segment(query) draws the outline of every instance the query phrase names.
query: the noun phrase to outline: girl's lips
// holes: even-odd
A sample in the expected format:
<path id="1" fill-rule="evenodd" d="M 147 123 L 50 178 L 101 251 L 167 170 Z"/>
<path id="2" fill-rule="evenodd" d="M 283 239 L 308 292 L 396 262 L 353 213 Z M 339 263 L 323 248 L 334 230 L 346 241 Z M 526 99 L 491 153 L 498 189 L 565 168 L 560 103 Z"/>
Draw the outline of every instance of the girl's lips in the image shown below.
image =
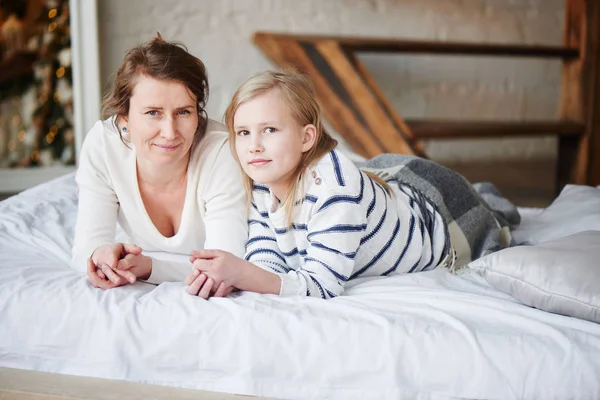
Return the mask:
<path id="1" fill-rule="evenodd" d="M 256 159 L 249 162 L 250 165 L 255 166 L 262 166 L 268 164 L 271 160 L 260 159 Z"/>

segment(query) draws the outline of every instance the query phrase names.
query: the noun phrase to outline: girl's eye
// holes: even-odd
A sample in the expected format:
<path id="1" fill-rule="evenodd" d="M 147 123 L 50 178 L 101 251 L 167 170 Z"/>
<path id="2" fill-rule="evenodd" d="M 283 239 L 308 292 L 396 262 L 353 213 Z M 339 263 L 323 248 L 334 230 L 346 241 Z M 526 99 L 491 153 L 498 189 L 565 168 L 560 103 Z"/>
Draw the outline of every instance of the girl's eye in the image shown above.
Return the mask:
<path id="1" fill-rule="evenodd" d="M 267 127 L 265 130 L 266 133 L 272 133 L 276 132 L 276 129 L 272 127 Z"/>
<path id="2" fill-rule="evenodd" d="M 240 136 L 246 136 L 250 133 L 246 130 L 242 130 L 238 132 L 237 135 Z"/>

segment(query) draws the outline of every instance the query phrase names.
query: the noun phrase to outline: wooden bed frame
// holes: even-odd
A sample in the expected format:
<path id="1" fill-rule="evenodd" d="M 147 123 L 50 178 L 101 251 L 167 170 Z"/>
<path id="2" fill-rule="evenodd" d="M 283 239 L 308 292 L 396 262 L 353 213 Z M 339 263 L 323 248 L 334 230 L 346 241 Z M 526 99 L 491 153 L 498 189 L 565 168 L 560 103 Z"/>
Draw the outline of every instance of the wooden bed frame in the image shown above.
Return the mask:
<path id="1" fill-rule="evenodd" d="M 308 74 L 314 82 L 318 99 L 328 122 L 346 139 L 354 151 L 366 157 L 371 157 L 386 152 L 426 156 L 419 140 L 428 139 L 479 138 L 529 136 L 554 134 L 558 136 L 558 158 L 556 176 L 556 189 L 560 190 L 567 183 L 600 185 L 600 84 L 598 77 L 600 54 L 600 3 L 596 0 L 566 0 L 564 44 L 560 47 L 415 41 L 350 37 L 314 36 L 258 32 L 254 36 L 254 42 L 276 65 L 283 66 L 292 65 Z M 357 52 L 520 57 L 557 58 L 563 61 L 559 119 L 548 121 L 514 122 L 496 122 L 421 120 L 404 120 L 394 108 L 364 66 L 356 56 Z"/>

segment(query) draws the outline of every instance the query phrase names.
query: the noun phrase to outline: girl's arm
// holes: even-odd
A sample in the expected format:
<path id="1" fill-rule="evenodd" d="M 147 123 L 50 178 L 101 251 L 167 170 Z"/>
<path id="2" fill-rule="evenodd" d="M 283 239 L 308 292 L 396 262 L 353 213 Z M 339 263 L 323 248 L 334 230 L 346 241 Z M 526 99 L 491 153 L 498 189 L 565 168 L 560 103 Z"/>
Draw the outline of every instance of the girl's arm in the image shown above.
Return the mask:
<path id="1" fill-rule="evenodd" d="M 295 271 L 291 271 L 281 277 L 282 281 L 281 296 L 308 296 L 324 298 L 332 298 L 343 294 L 345 284 L 350 278 L 354 270 L 356 256 L 367 227 L 366 207 L 362 203 L 362 189 L 360 195 L 350 196 L 346 193 L 332 193 L 320 196 L 318 201 L 315 205 L 316 212 L 312 215 L 307 225 L 307 239 L 309 244 L 302 267 Z"/>
<path id="2" fill-rule="evenodd" d="M 366 225 L 366 210 L 358 201 L 348 201 L 348 196 L 332 195 L 317 203 L 317 211 L 312 217 L 308 225 L 307 237 L 309 244 L 302 268 L 293 271 L 285 265 L 285 259 L 278 248 L 275 235 L 256 208 L 250 213 L 256 220 L 250 224 L 251 237 L 248 247 L 247 260 L 242 260 L 226 252 L 207 250 L 193 253 L 195 275 L 206 274 L 218 288 L 221 281 L 240 289 L 262 293 L 271 293 L 286 296 L 308 296 L 324 298 L 336 297 L 343 292 L 345 283 L 354 272 L 354 259 L 365 233 Z"/>
<path id="3" fill-rule="evenodd" d="M 256 266 L 271 272 L 287 274 L 291 269 L 287 265 L 286 260 L 277 243 L 274 230 L 269 223 L 267 213 L 259 209 L 255 202 L 252 202 L 248 214 L 248 223 L 249 237 L 247 242 L 245 259 Z M 257 185 L 254 192 L 264 190 Z"/>
<path id="4" fill-rule="evenodd" d="M 280 294 L 281 280 L 280 275 L 264 269 L 234 255 L 225 251 L 215 250 L 201 250 L 192 252 L 192 257 L 195 258 L 193 265 L 195 269 L 192 275 L 193 279 L 197 277 L 202 273 L 208 277 L 207 281 L 213 290 L 216 290 L 222 283 L 226 286 L 232 286 L 241 290 L 254 292 L 264 294 Z"/>
<path id="5" fill-rule="evenodd" d="M 278 274 L 285 273 L 290 270 L 278 247 L 273 229 L 269 227 L 267 212 L 260 212 L 253 201 L 248 212 L 246 227 L 249 233 L 245 260 L 233 254 L 213 248 L 212 250 L 193 251 L 191 259 L 194 266 L 193 272 L 185 279 L 185 283 L 191 287 L 193 286 L 195 291 L 207 293 L 218 289 L 222 282 L 228 287 L 233 286 L 239 289 L 261 293 L 280 294 L 281 280 Z M 258 187 L 255 191 L 269 191 L 265 188 Z M 201 286 L 197 284 L 198 279 L 202 280 Z M 209 284 L 211 288 L 204 288 Z"/>

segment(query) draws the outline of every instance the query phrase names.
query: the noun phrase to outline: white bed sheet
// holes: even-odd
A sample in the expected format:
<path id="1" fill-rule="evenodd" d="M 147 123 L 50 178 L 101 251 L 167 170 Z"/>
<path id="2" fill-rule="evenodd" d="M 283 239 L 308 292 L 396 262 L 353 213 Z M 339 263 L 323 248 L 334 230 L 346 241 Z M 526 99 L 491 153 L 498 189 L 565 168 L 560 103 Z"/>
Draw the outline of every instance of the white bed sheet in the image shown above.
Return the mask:
<path id="1" fill-rule="evenodd" d="M 297 399 L 435 399 L 458 398 L 529 399 L 600 398 L 600 325 L 525 307 L 506 295 L 494 290 L 476 273 L 454 276 L 444 270 L 357 282 L 341 297 L 326 301 L 309 298 L 294 299 L 246 293 L 206 301 L 186 294 L 183 283 L 167 283 L 157 287 L 142 283 L 107 291 L 93 288 L 84 278 L 68 268 L 76 210 L 76 189 L 72 175 L 32 189 L 0 203 L 0 366 L 252 395 Z"/>

